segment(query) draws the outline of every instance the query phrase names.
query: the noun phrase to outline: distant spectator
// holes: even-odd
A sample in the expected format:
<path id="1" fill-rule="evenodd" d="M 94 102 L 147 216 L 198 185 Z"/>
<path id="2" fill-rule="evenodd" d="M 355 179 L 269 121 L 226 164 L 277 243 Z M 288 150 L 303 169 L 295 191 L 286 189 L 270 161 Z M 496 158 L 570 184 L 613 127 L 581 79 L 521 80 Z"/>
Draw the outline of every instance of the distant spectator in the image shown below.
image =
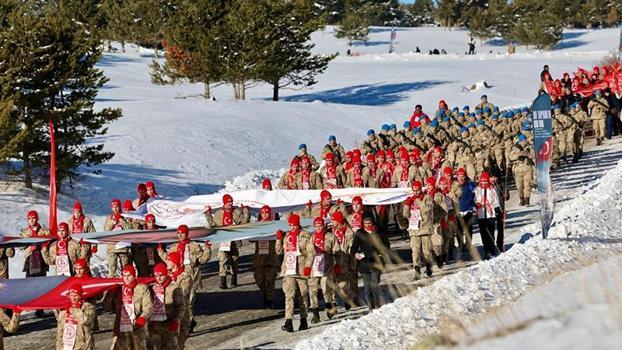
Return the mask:
<path id="1" fill-rule="evenodd" d="M 421 51 L 419 47 L 417 45 L 415 53 L 416 52 L 417 53 L 421 53 Z"/>
<path id="2" fill-rule="evenodd" d="M 475 43 L 472 39 L 468 44 L 469 50 L 468 54 L 470 55 L 474 55 L 475 53 Z"/>

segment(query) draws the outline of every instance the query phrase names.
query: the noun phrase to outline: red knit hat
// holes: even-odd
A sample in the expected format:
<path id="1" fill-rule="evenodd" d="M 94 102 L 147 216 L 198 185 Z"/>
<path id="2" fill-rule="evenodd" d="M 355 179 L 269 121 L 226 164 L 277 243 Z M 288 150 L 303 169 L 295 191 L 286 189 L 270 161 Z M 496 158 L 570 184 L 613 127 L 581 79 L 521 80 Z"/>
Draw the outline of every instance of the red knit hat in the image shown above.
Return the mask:
<path id="1" fill-rule="evenodd" d="M 66 231 L 69 231 L 69 228 L 67 223 L 66 222 L 62 222 L 58 224 L 58 229 L 62 229 Z"/>
<path id="2" fill-rule="evenodd" d="M 328 190 L 322 190 L 320 194 L 320 196 L 322 200 L 326 198 L 332 198 L 332 196 Z"/>
<path id="3" fill-rule="evenodd" d="M 305 156 L 304 156 L 300 158 L 300 163 L 303 163 L 310 164 L 310 160 L 309 157 Z"/>
<path id="4" fill-rule="evenodd" d="M 411 150 L 411 155 L 413 155 L 417 158 L 420 158 L 420 150 L 417 148 L 415 148 L 415 150 L 414 148 L 412 152 Z"/>
<path id="5" fill-rule="evenodd" d="M 172 251 L 167 254 L 167 260 L 177 266 L 181 266 L 181 255 L 176 251 Z"/>
<path id="6" fill-rule="evenodd" d="M 320 217 L 316 217 L 313 222 L 315 227 L 316 224 L 320 224 L 324 225 L 324 220 Z"/>
<path id="7" fill-rule="evenodd" d="M 355 156 L 359 156 L 360 158 L 361 154 L 361 150 L 359 149 L 355 149 L 352 151 L 352 155 Z"/>
<path id="8" fill-rule="evenodd" d="M 484 180 L 489 182 L 490 181 L 490 177 L 489 173 L 484 171 L 484 172 L 481 173 L 480 178 L 480 182 Z"/>
<path id="9" fill-rule="evenodd" d="M 123 210 L 130 211 L 134 211 L 135 209 L 131 200 L 125 200 L 123 204 Z"/>
<path id="10" fill-rule="evenodd" d="M 432 186 L 436 186 L 436 179 L 433 177 L 428 177 L 426 180 L 426 185 Z"/>
<path id="11" fill-rule="evenodd" d="M 225 196 L 224 194 L 222 198 L 223 204 L 224 204 L 228 203 L 233 202 L 233 199 L 231 195 L 229 194 L 225 194 Z"/>
<path id="12" fill-rule="evenodd" d="M 453 173 L 453 171 L 451 167 L 447 166 L 448 167 L 443 168 L 443 174 L 446 175 L 452 175 Z"/>
<path id="13" fill-rule="evenodd" d="M 168 271 L 165 263 L 161 262 L 160 262 L 156 264 L 153 269 L 153 273 L 154 275 L 156 274 L 167 275 L 168 273 Z"/>
<path id="14" fill-rule="evenodd" d="M 146 187 L 147 188 L 151 188 L 155 190 L 155 186 L 154 182 L 150 181 L 149 181 L 145 183 Z"/>
<path id="15" fill-rule="evenodd" d="M 422 183 L 420 181 L 416 180 L 415 179 L 412 183 L 412 187 L 413 189 L 418 188 L 420 191 L 422 188 Z"/>
<path id="16" fill-rule="evenodd" d="M 361 163 L 361 159 L 360 156 L 356 155 L 353 155 L 352 159 L 352 163 Z"/>
<path id="17" fill-rule="evenodd" d="M 268 178 L 264 178 L 262 181 L 262 187 L 263 189 L 270 188 L 272 187 L 271 180 Z"/>
<path id="18" fill-rule="evenodd" d="M 366 155 L 366 159 L 367 163 L 372 163 L 375 161 L 375 157 L 374 154 L 370 153 L 369 153 Z"/>
<path id="19" fill-rule="evenodd" d="M 82 207 L 81 203 L 76 201 L 74 204 L 73 209 L 74 210 L 78 210 L 82 211 L 83 210 Z"/>
<path id="20" fill-rule="evenodd" d="M 77 282 L 75 283 L 73 283 L 68 290 L 68 294 L 74 293 L 79 295 L 81 297 L 84 295 L 83 288 L 81 284 Z"/>
<path id="21" fill-rule="evenodd" d="M 299 166 L 300 162 L 298 158 L 299 157 L 294 157 L 291 161 L 290 163 L 290 167 L 295 167 Z"/>
<path id="22" fill-rule="evenodd" d="M 183 224 L 181 225 L 179 225 L 177 229 L 177 233 L 182 233 L 187 235 L 189 233 L 189 229 L 187 225 Z"/>
<path id="23" fill-rule="evenodd" d="M 395 158 L 395 152 L 394 154 L 393 150 L 388 150 L 386 153 L 386 157 L 389 158 Z"/>
<path id="24" fill-rule="evenodd" d="M 327 154 L 326 152 L 325 159 L 328 160 L 334 160 L 335 157 L 333 153 L 332 152 L 328 152 Z"/>
<path id="25" fill-rule="evenodd" d="M 261 207 L 260 212 L 261 213 L 266 212 L 270 214 L 271 214 L 271 207 L 267 205 L 265 205 Z"/>
<path id="26" fill-rule="evenodd" d="M 115 206 L 116 204 L 116 206 L 121 207 L 121 202 L 120 200 L 115 198 L 111 202 L 111 207 Z"/>
<path id="27" fill-rule="evenodd" d="M 27 218 L 33 218 L 37 219 L 39 218 L 38 215 L 37 211 L 34 210 L 30 210 L 27 214 Z"/>
<path id="28" fill-rule="evenodd" d="M 144 183 L 140 183 L 137 187 L 137 191 L 145 191 L 147 190 L 147 186 Z"/>
<path id="29" fill-rule="evenodd" d="M 466 176 L 466 172 L 464 168 L 459 168 L 456 173 L 458 175 Z"/>
<path id="30" fill-rule="evenodd" d="M 296 214 L 291 214 L 288 219 L 288 224 L 299 226 L 300 226 L 300 217 Z"/>
<path id="31" fill-rule="evenodd" d="M 74 264 L 74 268 L 76 267 L 80 267 L 87 268 L 87 260 L 83 258 L 79 258 L 81 259 L 77 259 Z"/>
<path id="32" fill-rule="evenodd" d="M 156 219 L 154 214 L 150 213 L 149 213 L 145 215 L 144 220 L 146 222 L 152 220 L 155 222 Z"/>
<path id="33" fill-rule="evenodd" d="M 376 157 L 386 157 L 386 154 L 384 150 L 380 150 L 376 153 Z"/>
<path id="34" fill-rule="evenodd" d="M 128 264 L 123 267 L 122 273 L 129 273 L 135 277 L 137 276 L 136 270 L 135 268 L 132 264 Z"/>
<path id="35" fill-rule="evenodd" d="M 338 222 L 339 224 L 343 224 L 344 220 L 343 213 L 342 215 L 341 211 L 335 211 L 332 216 L 332 220 Z"/>
<path id="36" fill-rule="evenodd" d="M 354 198 L 353 196 L 352 202 L 353 204 L 358 203 L 358 204 L 362 204 L 362 198 L 359 196 L 355 196 Z"/>

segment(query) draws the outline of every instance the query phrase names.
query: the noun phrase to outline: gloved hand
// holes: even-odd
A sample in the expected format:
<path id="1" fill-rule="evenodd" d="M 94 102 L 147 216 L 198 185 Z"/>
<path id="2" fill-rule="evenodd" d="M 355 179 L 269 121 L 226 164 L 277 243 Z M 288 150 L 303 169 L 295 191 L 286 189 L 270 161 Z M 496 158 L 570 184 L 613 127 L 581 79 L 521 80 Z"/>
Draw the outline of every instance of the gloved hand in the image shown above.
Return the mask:
<path id="1" fill-rule="evenodd" d="M 337 199 L 336 202 L 336 206 L 338 206 L 344 203 L 343 202 L 341 199 Z"/>
<path id="2" fill-rule="evenodd" d="M 163 246 L 162 243 L 158 243 L 157 245 L 157 249 L 158 251 L 162 251 L 163 250 Z"/>
<path id="3" fill-rule="evenodd" d="M 208 240 L 206 241 L 205 242 L 205 246 L 209 249 L 211 249 L 212 245 L 212 243 Z"/>
<path id="4" fill-rule="evenodd" d="M 497 218 L 502 218 L 502 213 L 501 208 L 498 207 L 494 209 L 495 213 Z"/>
<path id="5" fill-rule="evenodd" d="M 12 308 L 12 310 L 13 314 L 20 315 L 21 311 L 22 311 L 20 307 L 18 306 L 16 306 Z"/>
<path id="6" fill-rule="evenodd" d="M 36 245 L 32 245 L 29 247 L 31 252 L 33 252 L 37 250 L 37 246 Z"/>
<path id="7" fill-rule="evenodd" d="M 138 317 L 135 322 L 135 326 L 138 328 L 141 328 L 145 326 L 146 320 L 141 316 L 142 317 Z"/>
<path id="8" fill-rule="evenodd" d="M 340 274 L 342 273 L 341 268 L 339 264 L 337 264 L 334 266 L 334 270 L 335 274 L 339 275 Z"/>
<path id="9" fill-rule="evenodd" d="M 276 239 L 278 240 L 282 240 L 284 236 L 284 232 L 282 230 L 278 229 L 276 232 Z"/>
<path id="10" fill-rule="evenodd" d="M 179 321 L 175 320 L 171 320 L 168 327 L 169 332 L 171 332 L 175 333 L 179 331 Z"/>
<path id="11" fill-rule="evenodd" d="M 311 267 L 305 267 L 303 271 L 304 276 L 308 276 L 307 277 L 311 275 Z"/>
<path id="12" fill-rule="evenodd" d="M 83 246 L 87 244 L 83 239 L 82 237 L 79 241 L 79 243 L 82 247 Z"/>
<path id="13" fill-rule="evenodd" d="M 206 212 L 207 213 L 210 215 L 212 214 L 212 210 L 211 206 L 208 206 Z"/>
<path id="14" fill-rule="evenodd" d="M 98 249 L 96 244 L 95 244 L 91 246 L 91 253 L 95 254 L 96 252 L 97 254 Z"/>
<path id="15" fill-rule="evenodd" d="M 411 206 L 413 201 L 412 198 L 413 197 L 408 196 L 410 197 L 407 197 L 405 201 L 405 205 L 410 207 Z"/>
<path id="16" fill-rule="evenodd" d="M 483 206 L 481 203 L 477 202 L 476 203 L 476 207 L 477 209 L 481 209 Z"/>
<path id="17" fill-rule="evenodd" d="M 114 219 L 117 221 L 119 221 L 121 218 L 121 214 L 120 212 L 116 212 L 114 215 Z"/>

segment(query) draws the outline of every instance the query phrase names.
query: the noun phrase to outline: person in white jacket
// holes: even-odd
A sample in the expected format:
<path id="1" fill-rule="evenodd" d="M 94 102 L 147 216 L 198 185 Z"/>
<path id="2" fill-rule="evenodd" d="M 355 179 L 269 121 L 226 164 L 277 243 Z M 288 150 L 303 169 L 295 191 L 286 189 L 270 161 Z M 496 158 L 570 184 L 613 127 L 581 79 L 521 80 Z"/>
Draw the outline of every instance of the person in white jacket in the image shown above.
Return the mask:
<path id="1" fill-rule="evenodd" d="M 475 198 L 479 230 L 484 248 L 484 259 L 488 259 L 492 256 L 497 256 L 499 252 L 495 244 L 495 237 L 494 237 L 496 222 L 496 217 L 501 215 L 500 201 L 494 188 L 490 182 L 490 177 L 487 172 L 483 172 L 480 176 L 479 183 L 474 192 Z"/>

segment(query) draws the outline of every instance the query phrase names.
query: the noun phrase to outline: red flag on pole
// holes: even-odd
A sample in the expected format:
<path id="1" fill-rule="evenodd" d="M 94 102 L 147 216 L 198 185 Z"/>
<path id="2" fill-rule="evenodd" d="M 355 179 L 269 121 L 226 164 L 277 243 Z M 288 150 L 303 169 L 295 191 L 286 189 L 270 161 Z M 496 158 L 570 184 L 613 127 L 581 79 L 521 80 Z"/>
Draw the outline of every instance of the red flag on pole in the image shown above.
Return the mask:
<path id="1" fill-rule="evenodd" d="M 50 135 L 50 142 L 51 146 L 50 151 L 50 186 L 49 219 L 49 230 L 52 235 L 57 235 L 57 208 L 56 175 L 56 148 L 54 130 L 54 125 L 51 119 L 49 123 Z"/>

